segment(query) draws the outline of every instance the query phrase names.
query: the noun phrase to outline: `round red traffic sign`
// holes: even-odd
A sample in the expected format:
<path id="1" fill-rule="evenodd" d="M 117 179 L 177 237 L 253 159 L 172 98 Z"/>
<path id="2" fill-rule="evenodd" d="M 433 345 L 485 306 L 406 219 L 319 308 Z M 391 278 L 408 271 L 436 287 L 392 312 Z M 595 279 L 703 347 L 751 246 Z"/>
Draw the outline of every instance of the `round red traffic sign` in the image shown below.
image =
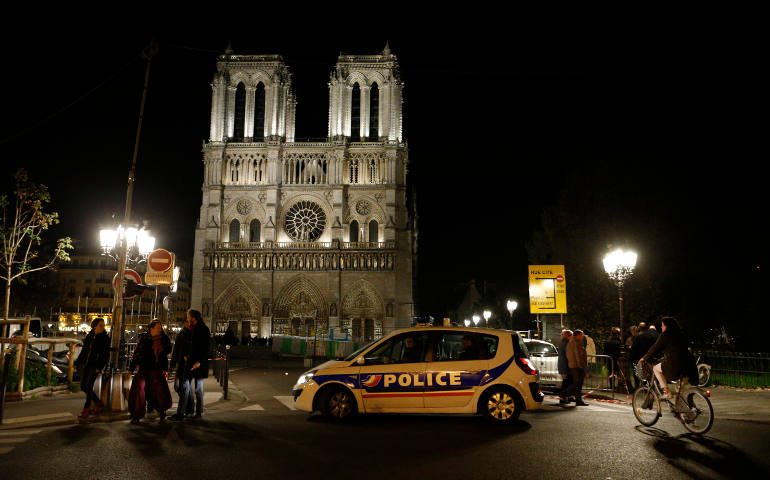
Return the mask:
<path id="1" fill-rule="evenodd" d="M 157 249 L 152 251 L 148 257 L 147 262 L 150 271 L 159 272 L 166 272 L 173 266 L 173 258 L 171 253 L 164 249 Z"/>
<path id="2" fill-rule="evenodd" d="M 126 269 L 124 277 L 126 281 L 130 280 L 137 284 L 141 284 L 141 277 L 138 272 L 131 269 Z M 113 290 L 117 289 L 118 278 L 118 274 L 116 273 L 113 278 L 112 283 Z M 125 284 L 123 290 L 125 293 Z M 123 297 L 126 298 L 132 298 L 130 297 Z"/>
<path id="3" fill-rule="evenodd" d="M 560 275 L 558 275 L 557 274 L 556 281 L 560 283 L 564 281 L 564 276 Z"/>

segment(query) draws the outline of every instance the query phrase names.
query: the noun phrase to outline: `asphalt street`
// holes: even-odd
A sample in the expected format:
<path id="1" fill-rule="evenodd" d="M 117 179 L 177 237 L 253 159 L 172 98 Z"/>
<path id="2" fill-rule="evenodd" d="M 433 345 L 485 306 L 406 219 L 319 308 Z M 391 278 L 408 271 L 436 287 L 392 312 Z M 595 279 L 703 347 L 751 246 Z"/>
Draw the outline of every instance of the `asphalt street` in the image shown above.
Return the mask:
<path id="1" fill-rule="evenodd" d="M 511 427 L 494 426 L 477 416 L 382 415 L 357 417 L 341 425 L 291 409 L 290 389 L 303 367 L 267 364 L 256 368 L 233 368 L 231 400 L 214 403 L 201 420 L 161 424 L 153 417 L 134 427 L 126 421 L 16 430 L 0 430 L 0 478 L 5 479 L 55 478 L 91 479 L 152 478 L 226 479 L 255 478 L 384 478 L 477 479 L 487 478 L 568 479 L 667 479 L 767 478 L 769 472 L 770 426 L 765 422 L 746 421 L 736 418 L 720 419 L 718 410 L 714 427 L 705 437 L 690 436 L 674 417 L 664 416 L 653 429 L 639 426 L 628 406 L 587 400 L 590 406 L 562 408 L 549 396 L 540 411 L 523 413 L 519 422 Z"/>

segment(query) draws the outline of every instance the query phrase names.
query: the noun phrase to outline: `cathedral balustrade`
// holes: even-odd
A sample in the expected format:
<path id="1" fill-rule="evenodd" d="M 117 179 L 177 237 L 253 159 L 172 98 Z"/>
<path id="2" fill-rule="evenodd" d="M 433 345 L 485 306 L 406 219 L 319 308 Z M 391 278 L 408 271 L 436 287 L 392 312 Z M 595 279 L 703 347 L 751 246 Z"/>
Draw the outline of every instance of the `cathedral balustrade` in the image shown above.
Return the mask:
<path id="1" fill-rule="evenodd" d="M 204 250 L 204 270 L 229 271 L 295 270 L 306 271 L 351 270 L 376 271 L 390 271 L 394 270 L 396 256 L 395 252 L 354 251 L 338 252 L 296 252 L 276 251 L 270 252 L 225 250 Z"/>
<path id="2" fill-rule="evenodd" d="M 387 241 L 385 242 L 341 242 L 341 249 L 395 249 L 395 241 Z"/>

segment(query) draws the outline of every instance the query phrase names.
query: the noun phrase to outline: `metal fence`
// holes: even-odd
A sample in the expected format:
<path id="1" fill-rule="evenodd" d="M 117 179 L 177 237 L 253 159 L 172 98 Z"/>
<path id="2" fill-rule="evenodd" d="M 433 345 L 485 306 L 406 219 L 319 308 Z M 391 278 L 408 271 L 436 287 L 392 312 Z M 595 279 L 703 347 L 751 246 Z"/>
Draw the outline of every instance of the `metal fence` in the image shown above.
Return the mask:
<path id="1" fill-rule="evenodd" d="M 696 358 L 700 357 L 698 363 L 705 363 L 711 366 L 711 374 L 710 385 L 720 385 L 745 388 L 751 388 L 770 387 L 770 353 L 741 353 L 703 350 L 693 352 Z"/>

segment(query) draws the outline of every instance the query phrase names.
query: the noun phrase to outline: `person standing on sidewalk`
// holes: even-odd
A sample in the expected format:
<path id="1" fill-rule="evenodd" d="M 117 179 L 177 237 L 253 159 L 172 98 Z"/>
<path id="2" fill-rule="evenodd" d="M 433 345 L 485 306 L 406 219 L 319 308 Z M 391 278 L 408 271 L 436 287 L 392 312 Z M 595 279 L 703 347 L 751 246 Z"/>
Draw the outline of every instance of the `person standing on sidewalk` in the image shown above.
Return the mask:
<path id="1" fill-rule="evenodd" d="M 184 326 L 177 336 L 174 346 L 170 366 L 175 372 L 174 389 L 181 398 L 184 383 L 187 378 L 187 373 L 189 369 L 188 365 L 191 349 L 191 340 L 190 322 L 189 317 L 184 321 Z M 184 411 L 186 415 L 194 415 L 194 400 L 192 396 L 188 394 Z"/>
<path id="2" fill-rule="evenodd" d="M 80 389 L 87 395 L 84 407 L 79 416 L 81 418 L 86 418 L 91 410 L 91 403 L 94 403 L 93 413 L 98 414 L 104 404 L 93 391 L 93 387 L 96 379 L 106 364 L 109 358 L 110 348 L 110 338 L 105 329 L 104 319 L 98 317 L 91 322 L 91 330 L 85 337 L 81 351 L 74 363 L 75 368 L 80 371 L 81 379 Z"/>
<path id="3" fill-rule="evenodd" d="M 163 330 L 161 323 L 155 318 L 149 325 L 149 335 L 143 336 L 137 345 L 128 370 L 132 373 L 138 364 L 139 372 L 134 376 L 129 394 L 129 411 L 131 415 L 131 423 L 136 424 L 146 415 L 146 395 L 149 396 L 150 403 L 159 413 L 161 422 L 165 421 L 166 410 L 171 409 L 172 401 L 166 378 L 166 374 L 168 370 L 168 355 L 171 351 L 171 345 L 170 340 Z"/>
<path id="4" fill-rule="evenodd" d="M 557 362 L 558 371 L 562 378 L 562 384 L 560 390 L 560 397 L 559 404 L 564 405 L 569 404 L 569 398 L 562 395 L 561 392 L 564 392 L 571 384 L 573 379 L 570 373 L 567 356 L 567 346 L 572 337 L 573 333 L 570 329 L 563 329 L 561 333 L 562 339 L 558 352 L 558 364 Z"/>
<path id="5" fill-rule="evenodd" d="M 618 376 L 619 368 L 618 360 L 621 352 L 620 333 L 620 329 L 617 327 L 612 327 L 610 337 L 605 341 L 604 348 L 604 353 L 612 358 L 612 370 L 615 375 L 610 377 L 610 387 L 614 392 L 615 378 Z"/>
<path id="6" fill-rule="evenodd" d="M 567 346 L 567 357 L 570 371 L 573 377 L 573 382 L 566 390 L 562 392 L 562 397 L 575 396 L 577 406 L 583 406 L 587 405 L 582 399 L 582 386 L 588 364 L 587 355 L 583 341 L 583 331 L 578 329 L 573 332 L 573 336 Z"/>
<path id="7" fill-rule="evenodd" d="M 197 310 L 191 309 L 187 313 L 187 319 L 189 323 L 191 341 L 189 358 L 187 362 L 188 367 L 180 394 L 177 413 L 170 418 L 174 420 L 182 420 L 184 416 L 185 406 L 194 387 L 196 402 L 194 419 L 201 418 L 203 411 L 204 379 L 208 377 L 208 354 L 210 338 L 210 331 L 203 321 L 201 313 Z"/>

